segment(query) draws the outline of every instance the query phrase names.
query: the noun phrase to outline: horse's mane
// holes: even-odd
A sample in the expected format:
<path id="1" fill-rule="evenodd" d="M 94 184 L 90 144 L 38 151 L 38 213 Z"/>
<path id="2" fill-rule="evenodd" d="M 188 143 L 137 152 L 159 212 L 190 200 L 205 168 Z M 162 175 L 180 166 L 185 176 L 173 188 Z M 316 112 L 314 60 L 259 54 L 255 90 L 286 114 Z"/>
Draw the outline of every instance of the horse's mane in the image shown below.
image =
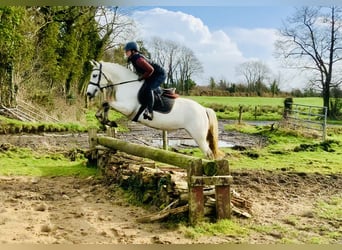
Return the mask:
<path id="1" fill-rule="evenodd" d="M 120 77 L 123 81 L 137 79 L 137 74 L 128 68 L 124 66 L 117 63 L 105 62 L 100 62 L 104 65 L 108 65 L 113 68 L 110 72 L 116 76 L 120 79 Z"/>

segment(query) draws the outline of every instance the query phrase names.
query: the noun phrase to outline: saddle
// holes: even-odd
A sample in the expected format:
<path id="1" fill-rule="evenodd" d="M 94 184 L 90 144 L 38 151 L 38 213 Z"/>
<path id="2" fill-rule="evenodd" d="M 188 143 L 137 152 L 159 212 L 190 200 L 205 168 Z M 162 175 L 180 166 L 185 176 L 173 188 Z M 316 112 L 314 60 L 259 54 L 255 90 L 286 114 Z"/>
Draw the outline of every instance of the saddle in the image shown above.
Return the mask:
<path id="1" fill-rule="evenodd" d="M 175 99 L 179 97 L 179 95 L 175 93 L 176 89 L 177 88 L 170 88 L 164 89 L 166 88 L 161 88 L 161 92 L 162 90 L 161 96 L 163 96 L 173 99 Z M 157 94 L 159 93 L 156 93 L 156 91 L 153 92 Z"/>
<path id="2" fill-rule="evenodd" d="M 153 90 L 154 99 L 154 103 L 153 110 L 154 111 L 166 114 L 170 112 L 174 104 L 175 100 L 175 99 L 179 97 L 179 95 L 175 93 L 176 89 L 175 88 L 171 88 L 163 89 L 165 88 L 161 88 L 157 90 Z M 143 111 L 144 111 L 145 107 L 141 106 L 134 118 L 131 120 L 136 122 Z"/>
<path id="3" fill-rule="evenodd" d="M 161 92 L 159 95 L 158 91 L 153 91 L 154 97 L 154 103 L 153 110 L 158 112 L 165 113 L 169 113 L 171 110 L 173 106 L 174 102 L 175 99 L 179 97 L 179 95 L 175 93 L 175 88 L 171 88 L 165 89 L 161 88 Z"/>

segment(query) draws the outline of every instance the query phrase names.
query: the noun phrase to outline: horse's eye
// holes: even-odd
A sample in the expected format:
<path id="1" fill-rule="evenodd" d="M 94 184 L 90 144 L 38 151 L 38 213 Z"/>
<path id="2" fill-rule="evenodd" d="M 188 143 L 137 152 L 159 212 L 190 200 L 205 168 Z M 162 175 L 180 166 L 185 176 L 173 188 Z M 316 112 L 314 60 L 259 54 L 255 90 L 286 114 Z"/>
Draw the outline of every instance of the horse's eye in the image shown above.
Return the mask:
<path id="1" fill-rule="evenodd" d="M 93 74 L 93 78 L 96 78 L 98 75 L 99 74 Z"/>

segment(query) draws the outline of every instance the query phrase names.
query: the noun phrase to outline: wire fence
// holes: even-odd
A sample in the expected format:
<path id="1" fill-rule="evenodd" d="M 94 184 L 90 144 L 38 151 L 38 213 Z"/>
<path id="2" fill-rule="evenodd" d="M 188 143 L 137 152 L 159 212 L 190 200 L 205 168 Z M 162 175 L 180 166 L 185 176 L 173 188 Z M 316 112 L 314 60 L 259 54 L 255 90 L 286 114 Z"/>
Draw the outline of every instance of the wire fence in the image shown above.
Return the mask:
<path id="1" fill-rule="evenodd" d="M 285 103 L 285 106 L 283 118 L 283 126 L 296 130 L 307 133 L 313 134 L 317 134 L 321 135 L 323 141 L 327 140 L 326 139 L 327 117 L 327 107 L 306 105 L 301 104 Z"/>

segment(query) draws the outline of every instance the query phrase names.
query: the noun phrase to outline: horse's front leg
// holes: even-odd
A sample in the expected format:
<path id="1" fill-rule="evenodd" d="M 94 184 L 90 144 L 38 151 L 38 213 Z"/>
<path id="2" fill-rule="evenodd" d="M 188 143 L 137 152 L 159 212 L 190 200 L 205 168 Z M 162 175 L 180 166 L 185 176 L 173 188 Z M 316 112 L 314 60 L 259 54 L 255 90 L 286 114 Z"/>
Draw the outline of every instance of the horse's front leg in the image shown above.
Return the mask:
<path id="1" fill-rule="evenodd" d="M 108 115 L 110 107 L 109 103 L 106 100 L 98 110 L 95 115 L 97 119 L 98 119 L 101 124 L 106 125 L 112 127 L 118 127 L 116 122 L 115 121 L 111 121 L 108 119 Z"/>
<path id="2" fill-rule="evenodd" d="M 100 107 L 99 108 L 96 113 L 95 116 L 100 123 L 104 123 L 103 122 L 104 117 L 103 116 L 104 110 L 102 106 Z"/>
<path id="3" fill-rule="evenodd" d="M 110 121 L 108 117 L 108 115 L 110 107 L 109 103 L 107 101 L 102 104 L 104 112 L 104 119 L 103 119 L 105 124 L 111 127 L 118 127 L 117 123 L 114 121 Z"/>

